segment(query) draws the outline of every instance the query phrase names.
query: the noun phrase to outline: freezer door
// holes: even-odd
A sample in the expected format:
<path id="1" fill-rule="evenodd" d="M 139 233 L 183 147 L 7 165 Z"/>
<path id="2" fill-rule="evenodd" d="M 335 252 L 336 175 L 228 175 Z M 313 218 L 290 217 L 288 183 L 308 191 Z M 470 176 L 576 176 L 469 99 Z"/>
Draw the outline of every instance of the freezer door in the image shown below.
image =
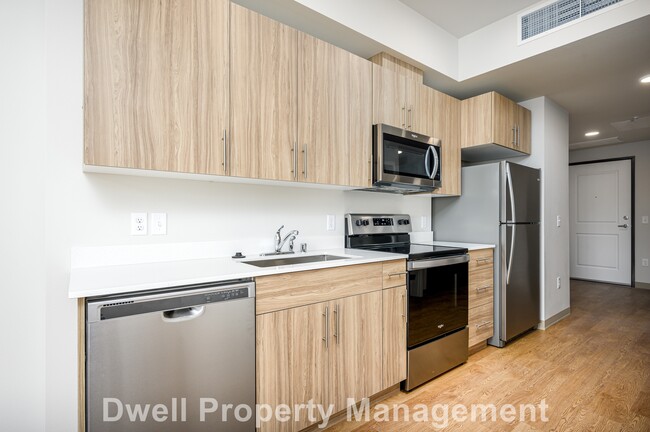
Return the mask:
<path id="1" fill-rule="evenodd" d="M 501 223 L 532 223 L 540 221 L 540 196 L 541 174 L 540 170 L 508 162 L 502 162 L 502 181 L 506 187 L 501 188 L 505 195 L 505 199 L 501 208 Z"/>
<path id="2" fill-rule="evenodd" d="M 502 238 L 505 244 L 505 262 L 501 264 L 504 272 L 502 275 L 501 310 L 500 322 L 501 328 L 500 334 L 501 340 L 506 341 L 536 326 L 539 322 L 540 313 L 539 258 L 540 228 L 539 224 L 511 224 L 501 226 Z"/>

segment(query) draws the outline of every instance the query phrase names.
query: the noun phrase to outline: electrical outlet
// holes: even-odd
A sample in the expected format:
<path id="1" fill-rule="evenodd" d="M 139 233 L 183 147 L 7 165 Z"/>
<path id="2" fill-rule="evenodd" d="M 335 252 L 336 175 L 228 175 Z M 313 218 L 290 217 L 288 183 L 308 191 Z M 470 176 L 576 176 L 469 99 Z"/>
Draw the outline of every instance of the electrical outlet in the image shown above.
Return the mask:
<path id="1" fill-rule="evenodd" d="M 557 227 L 560 227 L 561 225 L 561 219 L 560 215 L 557 215 L 556 223 Z"/>
<path id="2" fill-rule="evenodd" d="M 147 213 L 131 213 L 131 235 L 147 235 Z"/>
<path id="3" fill-rule="evenodd" d="M 648 224 L 649 222 L 649 217 L 647 216 L 642 216 L 642 224 Z"/>
<path id="4" fill-rule="evenodd" d="M 326 227 L 327 231 L 335 231 L 336 227 L 336 219 L 335 215 L 327 215 L 327 220 Z"/>
<path id="5" fill-rule="evenodd" d="M 559 289 L 561 288 L 561 277 L 557 277 L 556 284 L 556 288 Z"/>
<path id="6" fill-rule="evenodd" d="M 648 267 L 649 263 L 648 264 L 648 259 L 642 259 L 642 266 L 644 267 Z"/>
<path id="7" fill-rule="evenodd" d="M 151 213 L 151 235 L 167 235 L 167 226 L 166 213 Z"/>

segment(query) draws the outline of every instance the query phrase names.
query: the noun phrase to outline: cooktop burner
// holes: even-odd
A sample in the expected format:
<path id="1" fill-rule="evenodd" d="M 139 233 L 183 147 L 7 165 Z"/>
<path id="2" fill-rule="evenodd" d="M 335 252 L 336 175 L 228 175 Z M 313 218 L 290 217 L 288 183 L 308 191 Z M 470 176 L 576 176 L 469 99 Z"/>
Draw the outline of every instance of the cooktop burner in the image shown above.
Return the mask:
<path id="1" fill-rule="evenodd" d="M 410 215 L 347 214 L 346 219 L 346 247 L 371 250 L 408 255 L 408 260 L 417 260 L 467 254 L 467 248 L 430 245 L 410 242 L 411 222 Z"/>

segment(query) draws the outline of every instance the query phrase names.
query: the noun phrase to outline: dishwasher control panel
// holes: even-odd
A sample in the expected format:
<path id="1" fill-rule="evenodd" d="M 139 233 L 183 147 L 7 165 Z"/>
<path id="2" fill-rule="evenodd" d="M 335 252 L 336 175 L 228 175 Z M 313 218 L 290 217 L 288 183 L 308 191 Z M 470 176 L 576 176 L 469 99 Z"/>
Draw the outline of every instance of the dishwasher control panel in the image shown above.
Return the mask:
<path id="1" fill-rule="evenodd" d="M 241 298 L 245 298 L 249 297 L 249 292 L 248 288 L 236 288 L 238 289 L 223 290 L 204 294 L 205 302 L 210 303 L 231 300 Z"/>

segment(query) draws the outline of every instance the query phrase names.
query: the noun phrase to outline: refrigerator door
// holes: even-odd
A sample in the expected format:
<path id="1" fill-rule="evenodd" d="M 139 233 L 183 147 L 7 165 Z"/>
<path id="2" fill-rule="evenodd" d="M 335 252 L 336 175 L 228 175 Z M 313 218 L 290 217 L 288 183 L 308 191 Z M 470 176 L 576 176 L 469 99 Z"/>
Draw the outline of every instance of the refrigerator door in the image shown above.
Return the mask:
<path id="1" fill-rule="evenodd" d="M 505 249 L 505 258 L 502 263 L 500 302 L 500 329 L 499 333 L 501 341 L 508 341 L 514 337 L 536 326 L 539 322 L 540 312 L 539 257 L 540 228 L 539 224 L 509 224 L 501 226 L 502 243 L 501 247 Z"/>
<path id="2" fill-rule="evenodd" d="M 502 203 L 501 208 L 501 223 L 535 223 L 540 221 L 540 196 L 541 172 L 540 170 L 508 162 L 502 162 L 501 167 L 501 174 L 502 182 L 505 186 L 502 189 L 502 193 L 505 194 L 505 199 Z"/>

